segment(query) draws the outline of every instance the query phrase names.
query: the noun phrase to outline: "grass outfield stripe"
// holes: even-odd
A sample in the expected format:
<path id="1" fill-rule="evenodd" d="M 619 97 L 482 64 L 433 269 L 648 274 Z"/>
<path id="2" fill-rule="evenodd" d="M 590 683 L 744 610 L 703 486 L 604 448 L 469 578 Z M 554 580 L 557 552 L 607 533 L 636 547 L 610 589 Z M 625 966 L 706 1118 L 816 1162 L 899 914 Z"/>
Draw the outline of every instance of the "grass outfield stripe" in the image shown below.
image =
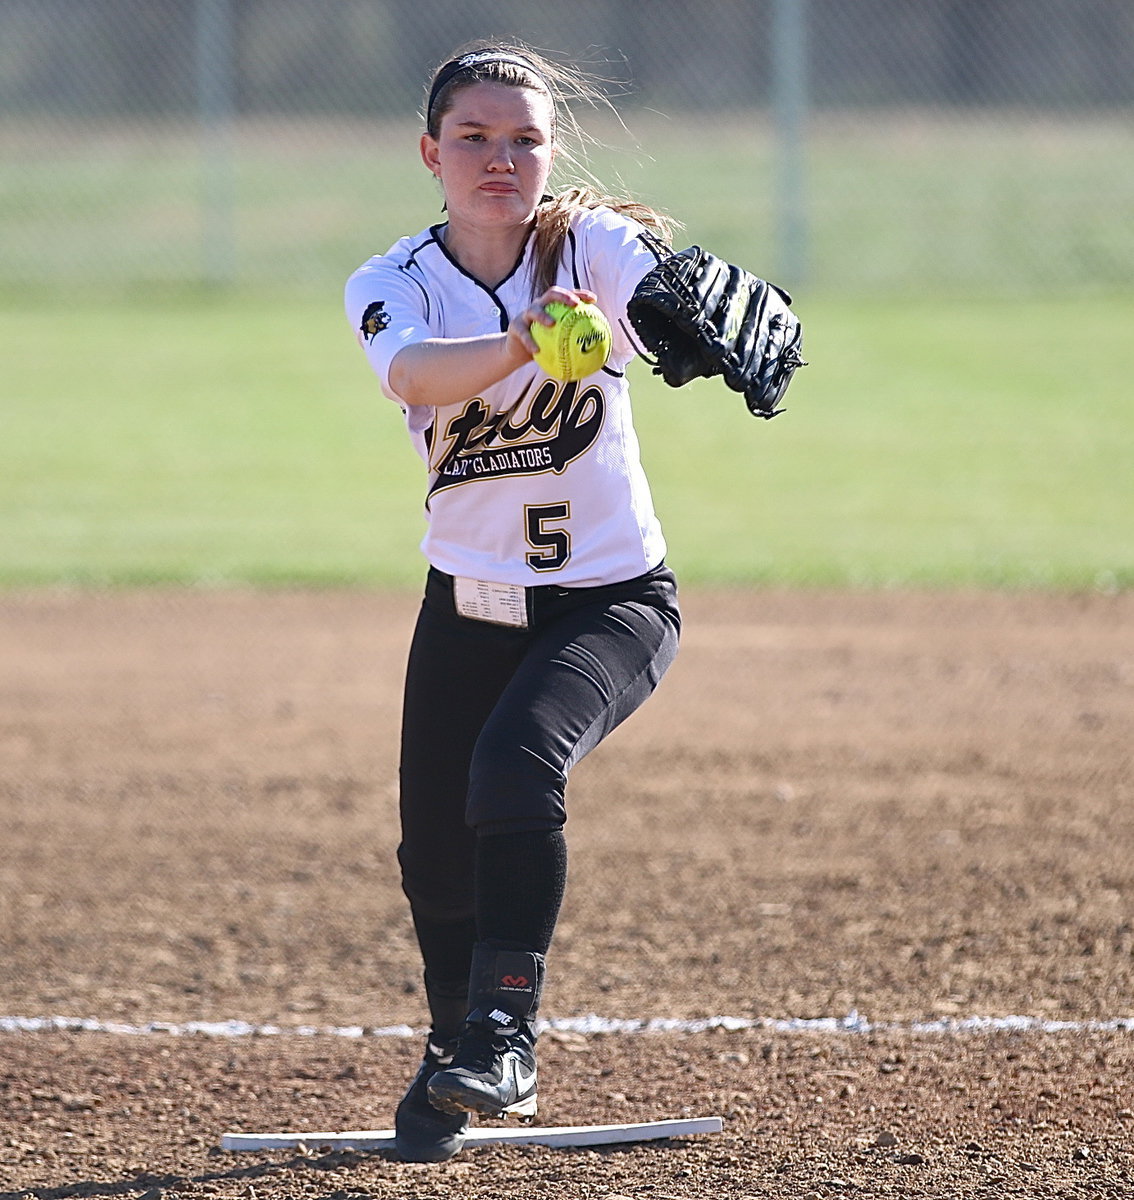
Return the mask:
<path id="1" fill-rule="evenodd" d="M 684 583 L 828 586 L 984 586 L 1117 590 L 1134 585 L 1129 515 L 1134 508 L 1134 414 L 1128 398 L 1134 371 L 1134 296 L 999 301 L 990 298 L 834 301 L 800 296 L 809 366 L 793 380 L 784 417 L 758 423 L 718 379 L 669 390 L 640 363 L 633 364 L 636 421 L 647 471 L 675 569 Z M 0 586 L 293 585 L 421 587 L 424 476 L 394 405 L 382 397 L 340 312 L 337 294 L 279 304 L 239 297 L 207 303 L 68 305 L 64 338 L 57 305 L 11 307 L 0 322 L 0 358 L 5 364 L 4 428 L 0 443 Z"/>
<path id="2" fill-rule="evenodd" d="M 691 1019 L 674 1018 L 618 1019 L 590 1015 L 578 1018 L 555 1018 L 536 1022 L 541 1033 L 644 1035 L 666 1033 L 703 1033 L 718 1029 L 734 1032 L 753 1029 L 782 1033 L 868 1034 L 873 1033 L 949 1034 L 1003 1032 L 1039 1033 L 1134 1032 L 1134 1017 L 1082 1020 L 1055 1020 L 1024 1015 L 981 1016 L 901 1022 L 868 1020 L 854 1009 L 844 1017 L 816 1018 L 746 1018 L 725 1016 Z M 282 1026 L 233 1020 L 220 1021 L 158 1022 L 135 1024 L 101 1021 L 95 1018 L 0 1016 L 0 1034 L 64 1032 L 86 1032 L 128 1036 L 203 1036 L 230 1038 L 277 1036 L 358 1038 L 369 1037 L 417 1038 L 424 1032 L 407 1025 L 380 1027 L 346 1026 Z"/>

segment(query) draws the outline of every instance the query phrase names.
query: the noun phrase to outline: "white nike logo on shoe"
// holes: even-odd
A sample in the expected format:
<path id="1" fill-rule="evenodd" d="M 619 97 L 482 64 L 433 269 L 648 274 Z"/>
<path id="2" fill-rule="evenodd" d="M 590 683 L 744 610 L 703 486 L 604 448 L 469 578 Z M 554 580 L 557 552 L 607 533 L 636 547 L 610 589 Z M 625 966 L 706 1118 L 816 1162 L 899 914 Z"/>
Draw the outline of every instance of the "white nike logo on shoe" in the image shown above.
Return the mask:
<path id="1" fill-rule="evenodd" d="M 529 1088 L 535 1084 L 537 1073 L 535 1067 L 528 1069 L 526 1065 L 512 1058 L 513 1078 L 517 1091 L 521 1095 Z"/>

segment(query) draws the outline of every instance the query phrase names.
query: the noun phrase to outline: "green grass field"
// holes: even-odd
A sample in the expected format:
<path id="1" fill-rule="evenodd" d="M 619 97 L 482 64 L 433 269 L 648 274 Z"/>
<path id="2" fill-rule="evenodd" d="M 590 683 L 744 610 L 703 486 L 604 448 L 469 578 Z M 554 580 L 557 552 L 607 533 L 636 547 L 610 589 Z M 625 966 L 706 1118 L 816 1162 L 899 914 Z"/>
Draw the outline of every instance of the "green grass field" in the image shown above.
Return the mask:
<path id="1" fill-rule="evenodd" d="M 687 238 L 794 288 L 812 365 L 795 377 L 785 417 L 758 423 L 719 381 L 670 391 L 638 364 L 635 401 L 643 451 L 675 563 L 686 580 L 726 583 L 1124 587 L 1133 583 L 1134 293 L 1134 189 L 1129 126 L 1113 117 L 916 112 L 815 115 L 807 152 L 809 268 L 802 279 L 778 276 L 774 141 L 759 112 L 693 121 L 637 114 L 638 153 L 620 131 L 597 131 L 612 146 L 593 161 L 600 176 L 684 219 Z M 417 159 L 413 124 L 285 118 L 244 123 L 233 133 L 232 295 L 222 300 L 191 292 L 205 257 L 202 151 L 191 125 L 11 123 L 0 140 L 0 361 L 4 362 L 0 446 L 0 584 L 417 584 L 423 475 L 394 406 L 382 397 L 340 313 L 341 283 L 362 258 L 441 215 L 435 187 Z"/>
<path id="2" fill-rule="evenodd" d="M 208 161 L 192 123 L 12 122 L 0 128 L 0 291 L 17 304 L 33 291 L 85 301 L 136 294 L 139 286 L 180 289 L 203 270 L 228 271 L 239 288 L 294 292 L 338 285 L 362 258 L 441 217 L 438 190 L 419 160 L 415 123 L 283 117 L 243 122 L 233 130 L 230 172 L 210 181 Z M 1016 112 L 869 111 L 815 114 L 810 125 L 799 202 L 807 232 L 806 287 L 816 295 L 1020 295 L 1067 288 L 1103 295 L 1131 290 L 1134 280 L 1134 126 L 1120 115 L 1046 116 Z M 765 112 L 739 112 L 695 119 L 639 112 L 628 117 L 632 133 L 598 122 L 591 167 L 606 184 L 665 209 L 685 223 L 687 237 L 798 290 L 802 282 L 781 237 L 775 140 Z M 231 210 L 206 217 L 201 201 L 211 187 L 231 199 Z M 219 266 L 203 248 L 209 233 L 232 253 Z"/>
<path id="3" fill-rule="evenodd" d="M 812 364 L 792 383 L 787 414 L 769 423 L 754 420 L 719 380 L 668 390 L 638 364 L 636 408 L 643 451 L 675 565 L 687 582 L 878 586 L 913 585 L 1110 588 L 1134 585 L 1134 410 L 1132 406 L 1134 297 L 1065 300 L 881 301 L 798 300 Z M 5 375 L 0 464 L 0 584 L 7 586 L 177 584 L 410 585 L 420 581 L 423 474 L 394 406 L 382 397 L 342 316 L 337 289 L 304 298 L 10 305 L 0 315 L 0 353 Z"/>

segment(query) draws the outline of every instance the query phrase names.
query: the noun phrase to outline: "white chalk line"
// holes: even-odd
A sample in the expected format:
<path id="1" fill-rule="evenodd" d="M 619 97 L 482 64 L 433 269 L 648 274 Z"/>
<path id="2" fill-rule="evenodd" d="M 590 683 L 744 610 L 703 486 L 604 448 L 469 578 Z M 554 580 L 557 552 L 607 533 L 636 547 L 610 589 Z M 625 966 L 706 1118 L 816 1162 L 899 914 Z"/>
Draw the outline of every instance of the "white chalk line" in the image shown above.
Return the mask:
<path id="1" fill-rule="evenodd" d="M 607 1018 L 592 1014 L 580 1017 L 537 1020 L 537 1030 L 593 1035 L 606 1034 L 704 1033 L 716 1029 L 728 1031 L 758 1030 L 776 1033 L 816 1033 L 858 1035 L 874 1033 L 955 1034 L 998 1032 L 1037 1033 L 1134 1032 L 1134 1017 L 1073 1021 L 1016 1015 L 951 1018 L 904 1022 L 870 1021 L 854 1010 L 840 1018 L 747 1018 L 724 1016 L 693 1019 L 667 1018 L 635 1019 Z M 255 1024 L 239 1020 L 171 1022 L 154 1021 L 137 1024 L 62 1016 L 0 1016 L 0 1034 L 59 1032 L 88 1032 L 129 1036 L 161 1035 L 230 1038 L 287 1036 L 298 1037 L 325 1036 L 356 1039 L 372 1037 L 417 1038 L 425 1031 L 403 1024 L 380 1027 Z"/>

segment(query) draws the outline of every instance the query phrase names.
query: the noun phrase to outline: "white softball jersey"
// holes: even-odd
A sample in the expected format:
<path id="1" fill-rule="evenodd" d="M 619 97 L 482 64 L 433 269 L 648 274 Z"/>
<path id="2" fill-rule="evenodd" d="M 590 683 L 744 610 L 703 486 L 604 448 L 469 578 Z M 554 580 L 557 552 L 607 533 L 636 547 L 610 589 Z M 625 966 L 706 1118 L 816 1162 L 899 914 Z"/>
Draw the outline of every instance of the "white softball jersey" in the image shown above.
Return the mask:
<path id="1" fill-rule="evenodd" d="M 665 555 L 665 545 L 641 463 L 625 370 L 636 351 L 626 316 L 626 305 L 643 276 L 660 261 L 656 245 L 639 223 L 606 207 L 578 211 L 572 220 L 557 281 L 561 287 L 591 289 L 612 327 L 613 349 L 605 367 L 580 381 L 562 382 L 547 375 L 534 361 L 461 403 L 438 407 L 405 404 L 390 385 L 389 366 L 401 348 L 433 338 L 461 338 L 501 332 L 533 299 L 533 238 L 510 276 L 491 289 L 466 272 L 445 249 L 443 225 L 398 241 L 386 254 L 372 257 L 351 276 L 344 291 L 347 315 L 385 394 L 402 408 L 413 444 L 428 467 L 427 530 L 421 548 L 430 564 L 451 575 L 511 585 L 597 586 L 633 578 L 657 566 Z"/>

